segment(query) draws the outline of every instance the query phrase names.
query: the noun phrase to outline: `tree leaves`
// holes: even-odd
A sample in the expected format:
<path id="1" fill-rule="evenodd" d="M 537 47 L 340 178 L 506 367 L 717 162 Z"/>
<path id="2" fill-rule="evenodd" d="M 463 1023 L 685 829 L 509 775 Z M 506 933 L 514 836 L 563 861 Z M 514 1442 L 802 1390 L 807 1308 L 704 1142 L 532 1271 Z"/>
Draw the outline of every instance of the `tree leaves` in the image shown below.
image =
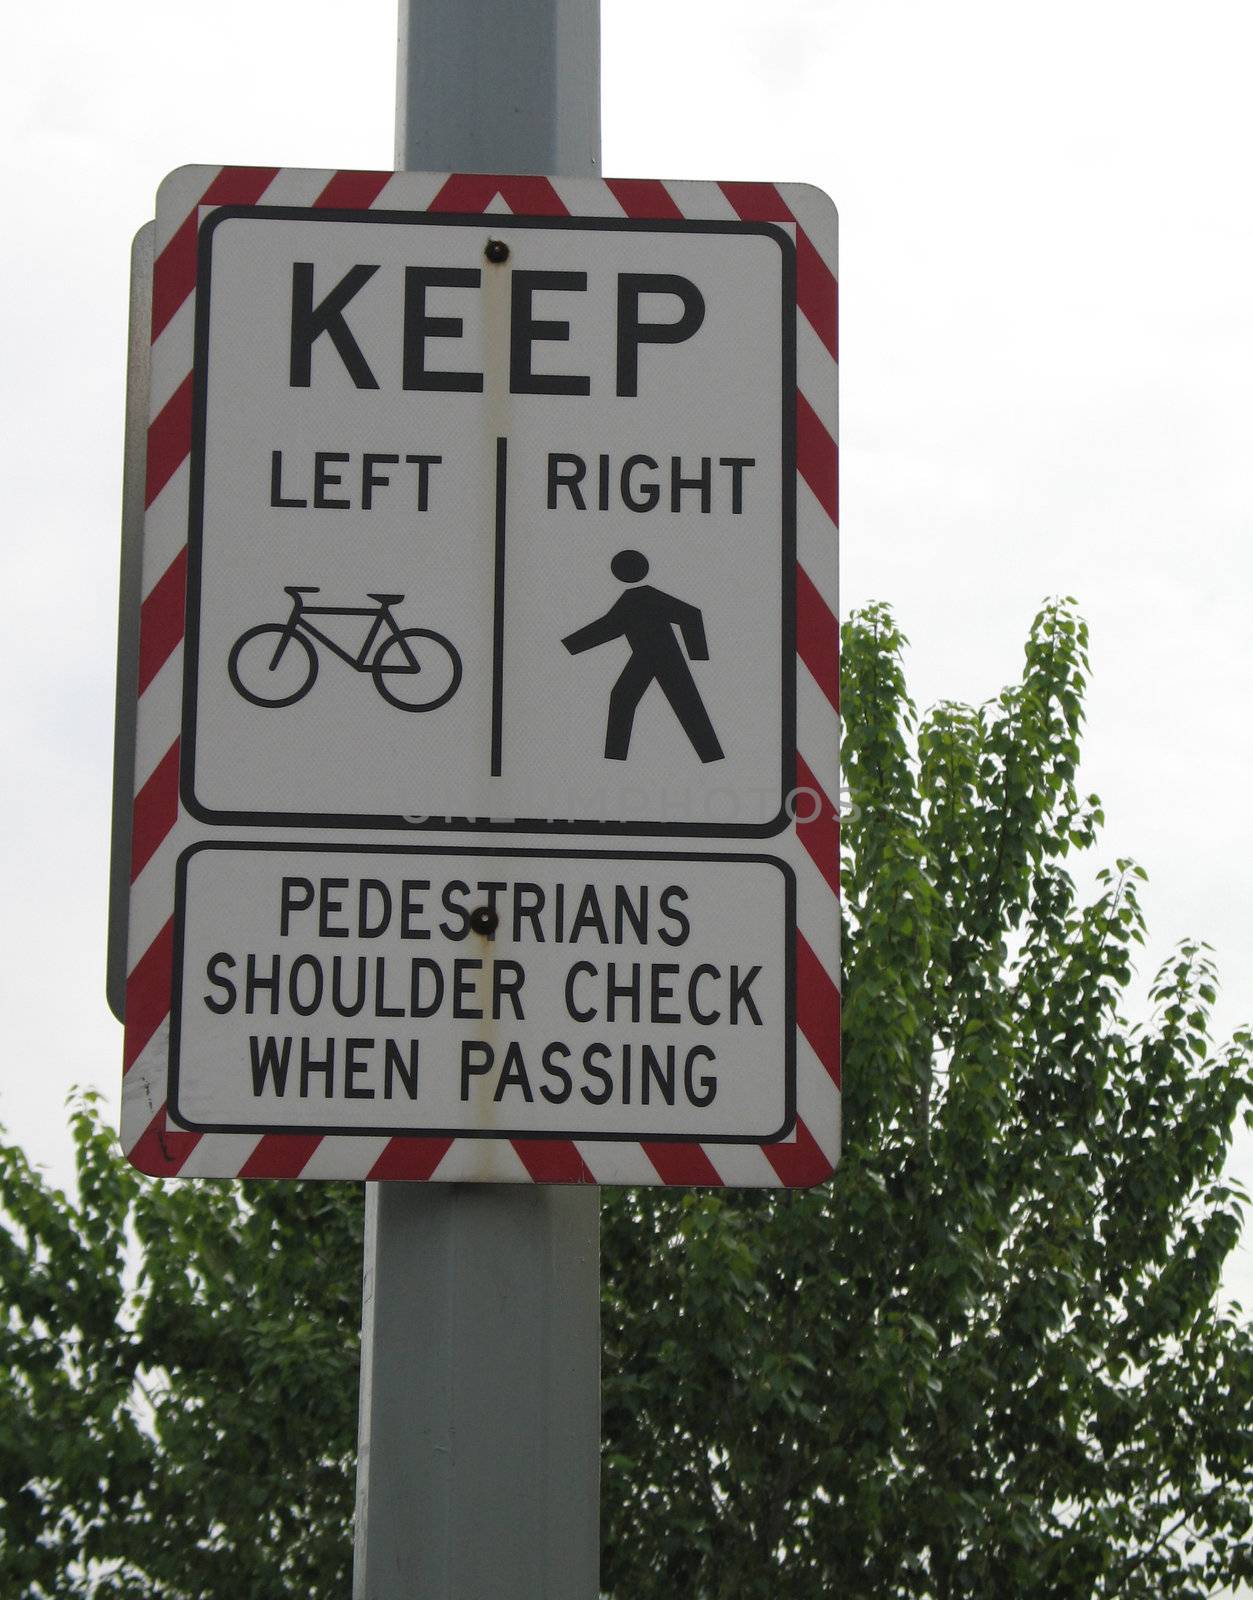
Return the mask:
<path id="1" fill-rule="evenodd" d="M 208 1600 L 345 1594 L 350 1582 L 360 1271 L 359 1193 L 350 1185 L 160 1184 L 141 1178 L 123 1161 L 88 1097 L 71 1114 L 78 1155 L 78 1202 L 50 1189 L 13 1148 L 0 1146 L 0 1262 L 7 1308 L 0 1410 L 0 1592 L 17 1596 L 89 1596 L 112 1600 Z"/>
<path id="2" fill-rule="evenodd" d="M 1022 680 L 981 708 L 943 703 L 919 718 L 904 689 L 903 638 L 885 606 L 865 610 L 844 629 L 845 769 L 853 804 L 845 829 L 845 1158 L 831 1187 L 786 1197 L 721 1195 L 708 1223 L 755 1260 L 761 1309 L 726 1321 L 735 1294 L 716 1247 L 686 1248 L 680 1220 L 690 1195 L 606 1195 L 606 1592 L 615 1597 L 826 1596 L 1202 1596 L 1247 1570 L 1253 1402 L 1250 1332 L 1215 1303 L 1222 1263 L 1238 1236 L 1241 1196 L 1221 1178 L 1232 1126 L 1253 1091 L 1248 1035 L 1215 1052 L 1207 1034 L 1215 983 L 1203 946 L 1182 944 L 1155 981 L 1148 1025 L 1128 1022 L 1125 996 L 1144 929 L 1136 891 L 1144 873 L 1128 860 L 1101 874 L 1092 903 L 1079 904 L 1067 858 L 1095 843 L 1101 807 L 1076 788 L 1088 633 L 1067 600 L 1045 607 L 1032 626 Z M 675 1304 L 701 1307 L 680 1338 L 658 1346 L 648 1334 Z M 666 1517 L 714 1539 L 640 1537 Z"/>

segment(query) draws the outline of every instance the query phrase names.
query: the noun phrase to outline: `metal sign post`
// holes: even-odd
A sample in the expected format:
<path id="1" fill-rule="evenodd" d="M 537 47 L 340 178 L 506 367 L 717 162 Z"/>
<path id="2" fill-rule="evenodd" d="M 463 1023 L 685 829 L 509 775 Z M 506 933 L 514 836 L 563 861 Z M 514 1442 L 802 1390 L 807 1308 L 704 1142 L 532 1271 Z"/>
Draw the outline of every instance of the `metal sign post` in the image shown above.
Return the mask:
<path id="1" fill-rule="evenodd" d="M 159 187 L 151 251 L 149 407 L 131 403 L 114 881 L 109 994 L 125 1023 L 121 1143 L 138 1170 L 165 1178 L 365 1179 L 368 1189 L 356 1581 L 357 1600 L 591 1600 L 598 1588 L 598 1183 L 797 1187 L 826 1179 L 839 1151 L 837 492 L 837 219 L 830 199 L 804 184 L 600 178 L 596 0 L 406 0 L 401 13 L 397 171 L 184 165 Z"/>
<path id="2" fill-rule="evenodd" d="M 367 1190 L 354 1600 L 594 1600 L 599 1575 L 599 1232 L 597 1192 L 570 1186 L 368 1184 Z M 591 175 L 599 170 L 599 0 L 400 0 L 396 159 L 398 168 Z"/>

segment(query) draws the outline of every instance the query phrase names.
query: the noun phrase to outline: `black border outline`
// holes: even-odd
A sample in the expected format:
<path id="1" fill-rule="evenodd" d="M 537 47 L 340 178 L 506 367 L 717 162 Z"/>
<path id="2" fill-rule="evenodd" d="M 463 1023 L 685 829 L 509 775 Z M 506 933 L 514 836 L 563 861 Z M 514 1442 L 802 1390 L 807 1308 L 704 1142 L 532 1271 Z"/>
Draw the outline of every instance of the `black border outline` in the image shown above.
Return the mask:
<path id="1" fill-rule="evenodd" d="M 180 852 L 176 872 L 166 1112 L 179 1128 L 203 1134 L 293 1134 L 309 1136 L 435 1138 L 506 1140 L 566 1140 L 616 1144 L 767 1145 L 779 1143 L 791 1136 L 796 1120 L 796 971 L 797 891 L 794 869 L 782 858 L 762 854 L 605 850 L 551 850 L 506 846 L 492 847 L 373 845 L 354 841 L 337 843 L 299 841 L 201 841 Z M 775 867 L 783 877 L 785 913 L 783 1055 L 784 1089 L 784 1119 L 779 1131 L 765 1136 L 613 1132 L 476 1130 L 440 1128 L 365 1127 L 196 1123 L 181 1116 L 177 1108 L 183 999 L 184 949 L 188 863 L 197 854 L 214 851 L 386 855 L 416 857 L 443 856 L 475 859 L 626 860 L 764 864 Z"/>
<path id="2" fill-rule="evenodd" d="M 796 468 L 797 351 L 796 246 L 779 224 L 724 220 L 521 216 L 500 217 L 498 227 L 643 232 L 695 232 L 766 236 L 779 244 L 782 257 L 781 577 L 782 671 L 780 807 L 773 818 L 757 823 L 521 818 L 507 820 L 454 815 L 426 816 L 416 822 L 403 815 L 217 810 L 202 805 L 195 795 L 196 724 L 207 385 L 207 361 L 213 233 L 220 224 L 233 219 L 357 222 L 489 228 L 494 214 L 234 205 L 216 208 L 199 229 L 195 300 L 192 415 L 179 795 L 186 811 L 201 822 L 247 826 L 344 827 L 379 830 L 684 837 L 770 838 L 786 830 L 793 820 L 787 801 L 795 785 L 797 750 L 796 713 Z"/>

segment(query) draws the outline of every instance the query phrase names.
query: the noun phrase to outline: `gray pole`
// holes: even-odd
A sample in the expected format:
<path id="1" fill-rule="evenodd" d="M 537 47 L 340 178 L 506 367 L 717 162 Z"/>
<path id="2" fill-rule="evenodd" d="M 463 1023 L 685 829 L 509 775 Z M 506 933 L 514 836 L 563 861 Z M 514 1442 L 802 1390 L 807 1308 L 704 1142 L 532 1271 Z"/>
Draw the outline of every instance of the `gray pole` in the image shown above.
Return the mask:
<path id="1" fill-rule="evenodd" d="M 600 170 L 599 0 L 400 0 L 396 137 L 396 166 L 408 170 L 526 173 L 594 177 Z"/>
<path id="2" fill-rule="evenodd" d="M 429 1186 L 393 1183 L 367 1185 L 354 1600 L 595 1600 L 599 1586 L 599 1222 L 596 1190 L 496 1185 Z M 594 175 L 599 167 L 599 0 L 400 0 L 396 166 L 410 169 Z"/>

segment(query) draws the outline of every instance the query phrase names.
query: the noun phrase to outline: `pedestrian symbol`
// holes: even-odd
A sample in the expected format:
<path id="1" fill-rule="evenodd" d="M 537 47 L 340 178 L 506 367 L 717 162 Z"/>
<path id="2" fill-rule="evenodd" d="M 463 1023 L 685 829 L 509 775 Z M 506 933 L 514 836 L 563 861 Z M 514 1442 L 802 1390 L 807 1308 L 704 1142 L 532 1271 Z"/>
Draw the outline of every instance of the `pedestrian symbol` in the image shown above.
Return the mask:
<path id="1" fill-rule="evenodd" d="M 610 694 L 605 749 L 606 760 L 627 760 L 636 709 L 649 686 L 658 683 L 702 763 L 721 760 L 724 754 L 687 662 L 709 660 L 701 609 L 642 582 L 650 568 L 646 557 L 637 550 L 621 550 L 609 563 L 614 576 L 630 586 L 604 615 L 561 640 L 569 652 L 576 654 L 624 636 L 632 653 Z M 683 637 L 681 647 L 674 629 Z"/>

